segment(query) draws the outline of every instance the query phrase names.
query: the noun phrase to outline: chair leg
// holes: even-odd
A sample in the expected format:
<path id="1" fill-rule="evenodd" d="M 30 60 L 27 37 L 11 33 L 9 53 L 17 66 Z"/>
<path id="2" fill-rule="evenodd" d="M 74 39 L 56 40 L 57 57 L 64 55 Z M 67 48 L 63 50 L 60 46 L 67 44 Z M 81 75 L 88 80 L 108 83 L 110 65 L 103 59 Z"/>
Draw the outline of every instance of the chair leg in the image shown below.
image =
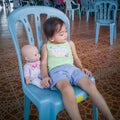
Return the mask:
<path id="1" fill-rule="evenodd" d="M 72 21 L 74 21 L 74 10 L 72 10 Z"/>
<path id="2" fill-rule="evenodd" d="M 25 95 L 24 96 L 24 120 L 29 120 L 30 112 L 30 102 L 29 98 Z"/>
<path id="3" fill-rule="evenodd" d="M 86 20 L 88 23 L 89 19 L 89 11 L 87 11 L 86 14 Z"/>
<path id="4" fill-rule="evenodd" d="M 54 106 L 51 105 L 46 103 L 42 103 L 45 105 L 37 106 L 39 114 L 39 120 L 56 120 L 57 115 L 58 111 L 55 111 Z M 57 110 L 57 109 L 56 108 L 56 110 Z"/>
<path id="5" fill-rule="evenodd" d="M 117 33 L 116 29 L 116 25 L 115 23 L 114 28 L 113 39 L 115 41 L 116 41 Z"/>
<path id="6" fill-rule="evenodd" d="M 67 16 L 67 9 L 65 12 Z"/>
<path id="7" fill-rule="evenodd" d="M 72 16 L 72 12 L 73 11 L 69 10 L 69 18 L 73 17 Z"/>
<path id="8" fill-rule="evenodd" d="M 82 11 L 78 10 L 79 18 L 81 21 L 81 12 Z"/>
<path id="9" fill-rule="evenodd" d="M 96 32 L 95 43 L 97 44 L 98 43 L 98 39 L 100 30 L 100 26 L 97 22 L 96 25 Z"/>
<path id="10" fill-rule="evenodd" d="M 93 120 L 98 120 L 98 108 L 93 104 L 92 103 L 93 111 Z"/>
<path id="11" fill-rule="evenodd" d="M 113 43 L 113 39 L 114 29 L 114 24 L 110 24 L 110 45 L 114 44 Z"/>

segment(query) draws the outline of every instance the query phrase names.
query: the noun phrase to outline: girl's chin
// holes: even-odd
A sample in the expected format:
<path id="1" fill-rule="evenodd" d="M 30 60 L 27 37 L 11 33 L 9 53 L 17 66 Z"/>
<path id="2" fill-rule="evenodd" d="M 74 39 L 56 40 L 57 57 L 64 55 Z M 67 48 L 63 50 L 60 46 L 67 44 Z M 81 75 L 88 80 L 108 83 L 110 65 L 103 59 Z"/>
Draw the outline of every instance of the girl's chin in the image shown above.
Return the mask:
<path id="1" fill-rule="evenodd" d="M 63 43 L 64 43 L 68 40 L 63 40 L 65 41 L 61 41 L 57 42 L 58 44 Z"/>

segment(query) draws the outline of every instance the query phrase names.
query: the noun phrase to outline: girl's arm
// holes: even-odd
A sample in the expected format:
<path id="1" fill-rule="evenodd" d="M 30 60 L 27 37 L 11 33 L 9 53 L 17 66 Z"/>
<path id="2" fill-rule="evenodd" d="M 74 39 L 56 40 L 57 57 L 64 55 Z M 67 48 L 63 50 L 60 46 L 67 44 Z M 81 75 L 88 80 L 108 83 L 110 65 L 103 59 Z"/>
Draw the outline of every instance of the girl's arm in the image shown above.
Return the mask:
<path id="1" fill-rule="evenodd" d="M 45 43 L 42 48 L 41 59 L 41 70 L 42 78 L 41 85 L 46 88 L 48 88 L 52 82 L 52 81 L 48 75 L 48 66 L 47 68 L 48 64 L 47 58 L 48 60 L 47 55 L 47 46 Z"/>
<path id="2" fill-rule="evenodd" d="M 41 68 L 42 78 L 48 77 L 48 73 L 47 64 L 47 48 L 45 43 L 42 48 L 41 59 Z"/>
<path id="3" fill-rule="evenodd" d="M 80 68 L 82 70 L 83 67 L 81 62 L 77 54 L 76 48 L 75 47 L 75 43 L 74 45 L 73 41 L 69 41 L 69 45 L 70 43 L 72 53 L 75 66 Z"/>

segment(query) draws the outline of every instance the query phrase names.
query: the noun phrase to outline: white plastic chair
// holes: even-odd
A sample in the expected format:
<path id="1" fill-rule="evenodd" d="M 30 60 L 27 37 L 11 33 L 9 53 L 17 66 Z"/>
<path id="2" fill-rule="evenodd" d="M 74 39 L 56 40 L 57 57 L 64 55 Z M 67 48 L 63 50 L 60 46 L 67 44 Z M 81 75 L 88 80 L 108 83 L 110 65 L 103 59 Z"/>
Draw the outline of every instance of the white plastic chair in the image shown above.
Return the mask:
<path id="1" fill-rule="evenodd" d="M 72 18 L 72 22 L 74 19 L 74 15 L 75 11 L 78 11 L 79 19 L 81 19 L 81 13 L 80 8 L 80 4 L 76 3 L 72 0 L 64 0 L 66 7 L 66 16 L 69 11 L 69 17 Z"/>

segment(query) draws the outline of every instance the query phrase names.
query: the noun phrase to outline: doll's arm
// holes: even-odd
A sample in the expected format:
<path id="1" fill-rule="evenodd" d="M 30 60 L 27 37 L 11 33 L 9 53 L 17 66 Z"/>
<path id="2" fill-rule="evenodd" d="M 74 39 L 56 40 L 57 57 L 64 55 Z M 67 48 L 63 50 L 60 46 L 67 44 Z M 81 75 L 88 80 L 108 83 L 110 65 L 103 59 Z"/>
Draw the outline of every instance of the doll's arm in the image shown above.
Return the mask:
<path id="1" fill-rule="evenodd" d="M 31 79 L 30 69 L 28 65 L 25 65 L 24 68 L 24 75 L 26 83 L 27 84 L 33 83 L 32 82 L 32 77 Z"/>
<path id="2" fill-rule="evenodd" d="M 25 76 L 26 84 L 28 84 L 32 83 L 32 80 L 30 76 L 27 76 L 26 78 Z"/>

